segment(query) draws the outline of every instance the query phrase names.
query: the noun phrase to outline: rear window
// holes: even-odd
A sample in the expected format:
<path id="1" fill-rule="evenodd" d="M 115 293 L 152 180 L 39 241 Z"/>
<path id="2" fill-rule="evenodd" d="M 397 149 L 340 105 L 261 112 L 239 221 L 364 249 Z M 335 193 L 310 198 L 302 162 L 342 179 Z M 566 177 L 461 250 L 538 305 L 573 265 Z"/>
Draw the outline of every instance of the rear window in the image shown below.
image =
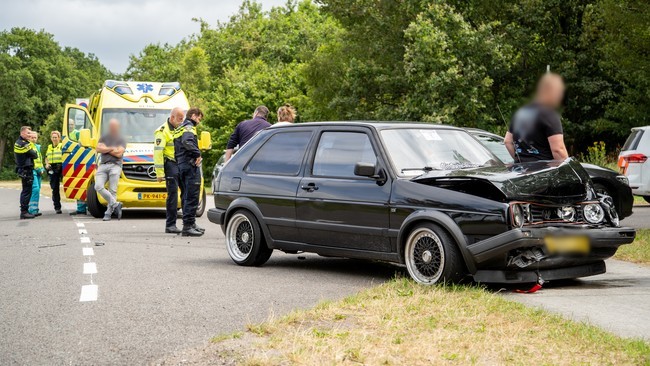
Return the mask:
<path id="1" fill-rule="evenodd" d="M 277 133 L 270 137 L 256 153 L 249 163 L 246 170 L 249 173 L 283 175 L 287 175 L 294 176 L 298 174 L 308 145 L 312 134 L 310 131 L 297 131 L 295 132 L 283 132 Z"/>
<path id="2" fill-rule="evenodd" d="M 622 151 L 635 150 L 638 148 L 639 143 L 643 136 L 644 132 L 644 130 L 633 130 L 627 139 L 625 143 L 622 148 Z"/>

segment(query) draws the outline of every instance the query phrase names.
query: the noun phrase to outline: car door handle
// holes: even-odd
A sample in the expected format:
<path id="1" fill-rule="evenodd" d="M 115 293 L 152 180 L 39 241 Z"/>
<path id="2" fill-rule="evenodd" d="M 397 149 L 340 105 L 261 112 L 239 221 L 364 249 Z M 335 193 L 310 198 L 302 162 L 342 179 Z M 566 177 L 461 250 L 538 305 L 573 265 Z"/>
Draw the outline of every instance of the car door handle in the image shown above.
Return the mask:
<path id="1" fill-rule="evenodd" d="M 314 183 L 309 183 L 309 184 L 301 186 L 301 189 L 306 191 L 309 192 L 313 192 L 319 189 L 319 187 Z"/>

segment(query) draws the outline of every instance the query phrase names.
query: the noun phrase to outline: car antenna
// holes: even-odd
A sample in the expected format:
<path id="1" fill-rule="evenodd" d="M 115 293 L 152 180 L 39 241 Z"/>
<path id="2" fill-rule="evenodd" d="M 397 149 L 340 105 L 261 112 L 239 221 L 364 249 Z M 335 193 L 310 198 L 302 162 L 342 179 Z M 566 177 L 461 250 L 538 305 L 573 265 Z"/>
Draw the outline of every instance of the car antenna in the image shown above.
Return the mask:
<path id="1" fill-rule="evenodd" d="M 507 130 L 509 127 L 509 126 L 503 115 L 503 114 L 498 103 L 496 105 L 500 115 L 503 121 L 506 128 Z M 521 162 L 519 155 L 515 146 L 513 146 L 514 148 L 515 154 L 517 158 L 518 162 Z M 513 143 L 514 145 L 514 142 Z"/>

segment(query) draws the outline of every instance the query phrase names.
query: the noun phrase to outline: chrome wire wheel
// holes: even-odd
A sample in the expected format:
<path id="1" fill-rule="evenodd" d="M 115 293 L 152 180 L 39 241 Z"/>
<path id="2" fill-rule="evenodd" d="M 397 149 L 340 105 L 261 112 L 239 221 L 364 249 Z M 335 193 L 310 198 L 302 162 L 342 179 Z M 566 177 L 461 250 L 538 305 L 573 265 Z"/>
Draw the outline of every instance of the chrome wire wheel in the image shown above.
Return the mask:
<path id="1" fill-rule="evenodd" d="M 226 231 L 226 241 L 228 252 L 232 259 L 240 262 L 246 260 L 251 253 L 255 237 L 252 224 L 248 218 L 242 213 L 235 213 L 228 223 Z"/>
<path id="2" fill-rule="evenodd" d="M 425 227 L 420 227 L 411 233 L 407 240 L 405 250 L 405 257 L 407 268 L 409 273 L 416 282 L 427 285 L 431 285 L 436 283 L 441 279 L 445 265 L 445 249 L 439 236 L 433 231 Z"/>

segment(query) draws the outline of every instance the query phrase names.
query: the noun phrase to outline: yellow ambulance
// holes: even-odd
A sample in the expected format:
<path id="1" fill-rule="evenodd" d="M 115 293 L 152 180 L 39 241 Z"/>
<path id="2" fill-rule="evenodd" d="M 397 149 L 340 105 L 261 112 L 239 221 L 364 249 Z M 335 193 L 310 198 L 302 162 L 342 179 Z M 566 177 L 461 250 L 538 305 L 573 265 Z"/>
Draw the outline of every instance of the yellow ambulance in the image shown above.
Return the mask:
<path id="1" fill-rule="evenodd" d="M 107 80 L 99 91 L 95 93 L 87 100 L 82 100 L 75 104 L 66 104 L 62 128 L 63 142 L 63 188 L 67 198 L 86 201 L 90 214 L 98 218 L 102 217 L 106 209 L 106 201 L 94 190 L 94 173 L 96 169 L 97 155 L 96 147 L 99 137 L 107 131 L 109 120 L 115 118 L 121 122 L 121 130 L 127 142 L 122 173 L 118 186 L 117 198 L 125 208 L 134 207 L 144 208 L 155 207 L 165 207 L 166 193 L 165 183 L 158 183 L 154 167 L 153 155 L 154 147 L 154 131 L 166 121 L 172 108 L 179 107 L 188 110 L 189 104 L 186 96 L 178 82 L 144 82 Z M 198 141 L 200 149 L 206 150 L 211 147 L 210 133 L 203 131 Z M 206 193 L 201 183 L 200 204 L 196 216 L 201 216 L 205 210 Z"/>

